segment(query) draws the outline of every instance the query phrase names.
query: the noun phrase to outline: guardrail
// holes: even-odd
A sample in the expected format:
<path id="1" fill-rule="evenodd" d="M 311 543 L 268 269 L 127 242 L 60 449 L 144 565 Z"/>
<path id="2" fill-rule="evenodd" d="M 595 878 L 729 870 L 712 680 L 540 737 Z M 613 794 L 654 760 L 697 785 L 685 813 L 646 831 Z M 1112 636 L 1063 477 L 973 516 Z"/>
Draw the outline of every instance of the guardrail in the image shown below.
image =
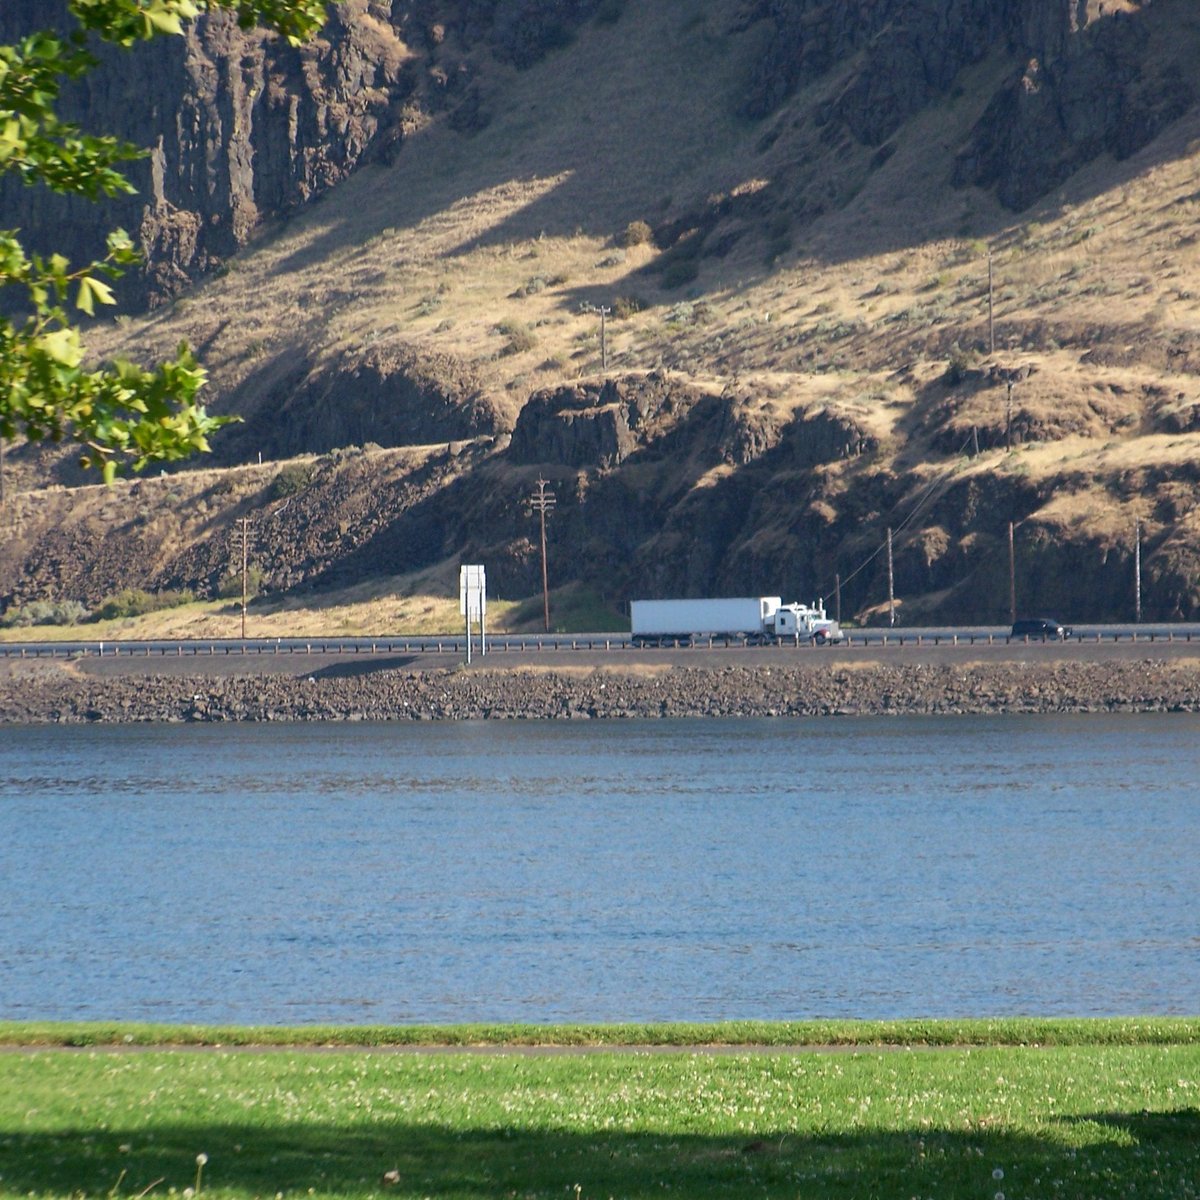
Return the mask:
<path id="1" fill-rule="evenodd" d="M 328 639 L 261 641 L 219 640 L 156 644 L 140 642 L 98 641 L 94 643 L 0 643 L 0 658 L 170 657 L 213 657 L 312 654 L 464 654 L 466 647 L 465 639 L 448 637 L 409 639 Z M 856 648 L 961 647 L 1057 643 L 1058 639 L 988 633 L 897 633 L 871 631 L 848 634 L 843 641 L 819 648 L 834 653 Z M 634 647 L 628 637 L 558 637 L 488 638 L 488 653 L 538 653 L 546 651 L 636 651 L 644 654 L 649 648 Z M 1101 632 L 1069 638 L 1063 645 L 1113 643 L 1192 643 L 1193 630 Z M 746 643 L 737 639 L 708 637 L 654 648 L 684 650 L 745 649 Z M 819 649 L 808 640 L 797 643 L 781 642 L 765 649 Z"/>

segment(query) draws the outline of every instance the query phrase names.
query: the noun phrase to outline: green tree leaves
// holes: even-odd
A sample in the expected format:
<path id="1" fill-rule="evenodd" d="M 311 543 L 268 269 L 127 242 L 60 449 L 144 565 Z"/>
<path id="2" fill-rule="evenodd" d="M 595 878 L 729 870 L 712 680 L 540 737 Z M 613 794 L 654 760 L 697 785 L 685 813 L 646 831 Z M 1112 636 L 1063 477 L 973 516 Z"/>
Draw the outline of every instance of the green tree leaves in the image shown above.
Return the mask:
<path id="1" fill-rule="evenodd" d="M 35 441 L 73 439 L 84 447 L 83 463 L 100 468 L 108 481 L 126 464 L 136 471 L 151 462 L 176 460 L 207 449 L 209 435 L 232 418 L 210 417 L 196 399 L 206 375 L 185 345 L 180 346 L 175 358 L 150 371 L 123 361 L 90 369 L 75 313 L 94 316 L 98 308 L 116 303 L 110 283 L 139 258 L 130 237 L 120 229 L 109 235 L 106 256 L 76 269 L 59 253 L 44 257 L 27 254 L 16 230 L 0 231 L 0 357 L 0 439 L 22 437 Z M 212 9 L 231 9 L 243 27 L 267 26 L 296 44 L 313 35 L 325 18 L 325 0 L 68 0 L 79 28 L 67 37 L 48 31 L 35 33 L 12 45 L 0 45 L 0 171 L 12 173 L 27 184 L 94 199 L 133 191 L 118 165 L 142 153 L 115 138 L 87 134 L 57 116 L 56 107 L 63 82 L 80 77 L 97 63 L 86 47 L 88 33 L 124 47 L 159 36 L 181 34 L 184 22 Z"/>
<path id="2" fill-rule="evenodd" d="M 293 44 L 299 44 L 313 35 L 325 21 L 326 0 L 70 0 L 70 8 L 84 29 L 97 34 L 106 40 L 127 46 L 163 33 L 180 33 L 182 21 L 192 19 L 206 10 L 227 9 L 235 11 L 242 28 L 260 26 L 275 30 Z"/>

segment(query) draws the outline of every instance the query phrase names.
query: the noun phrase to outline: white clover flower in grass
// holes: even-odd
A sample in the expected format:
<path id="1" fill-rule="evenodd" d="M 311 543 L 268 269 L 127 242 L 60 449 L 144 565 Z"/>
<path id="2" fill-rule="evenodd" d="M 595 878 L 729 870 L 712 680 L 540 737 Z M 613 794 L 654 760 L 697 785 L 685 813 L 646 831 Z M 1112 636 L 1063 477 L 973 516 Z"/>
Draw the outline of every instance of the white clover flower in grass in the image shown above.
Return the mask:
<path id="1" fill-rule="evenodd" d="M 1004 1172 L 1001 1167 L 997 1167 L 993 1170 L 992 1175 L 993 1179 L 998 1181 L 1004 1179 Z"/>

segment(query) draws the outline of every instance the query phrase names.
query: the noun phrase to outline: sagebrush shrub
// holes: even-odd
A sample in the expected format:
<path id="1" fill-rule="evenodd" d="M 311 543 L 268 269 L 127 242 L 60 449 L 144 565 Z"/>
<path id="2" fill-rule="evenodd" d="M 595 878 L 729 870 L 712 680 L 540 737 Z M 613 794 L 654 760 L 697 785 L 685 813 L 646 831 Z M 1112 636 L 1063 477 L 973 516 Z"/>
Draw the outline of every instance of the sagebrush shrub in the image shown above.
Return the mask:
<path id="1" fill-rule="evenodd" d="M 648 243 L 652 241 L 653 233 L 648 223 L 642 220 L 634 220 L 627 225 L 620 239 L 621 244 L 626 247 L 631 247 Z"/>

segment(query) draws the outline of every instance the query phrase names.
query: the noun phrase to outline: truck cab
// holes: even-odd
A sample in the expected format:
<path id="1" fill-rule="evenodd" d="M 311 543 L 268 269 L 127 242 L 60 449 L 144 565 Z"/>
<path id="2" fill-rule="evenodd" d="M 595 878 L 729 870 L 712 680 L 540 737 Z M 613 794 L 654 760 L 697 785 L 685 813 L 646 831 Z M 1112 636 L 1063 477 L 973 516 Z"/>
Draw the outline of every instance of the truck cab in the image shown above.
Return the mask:
<path id="1" fill-rule="evenodd" d="M 843 635 L 837 622 L 827 617 L 822 603 L 818 601 L 809 607 L 797 604 L 783 605 L 772 614 L 770 630 L 773 640 L 792 639 L 796 641 L 811 640 L 816 644 L 837 643 L 843 641 Z"/>

